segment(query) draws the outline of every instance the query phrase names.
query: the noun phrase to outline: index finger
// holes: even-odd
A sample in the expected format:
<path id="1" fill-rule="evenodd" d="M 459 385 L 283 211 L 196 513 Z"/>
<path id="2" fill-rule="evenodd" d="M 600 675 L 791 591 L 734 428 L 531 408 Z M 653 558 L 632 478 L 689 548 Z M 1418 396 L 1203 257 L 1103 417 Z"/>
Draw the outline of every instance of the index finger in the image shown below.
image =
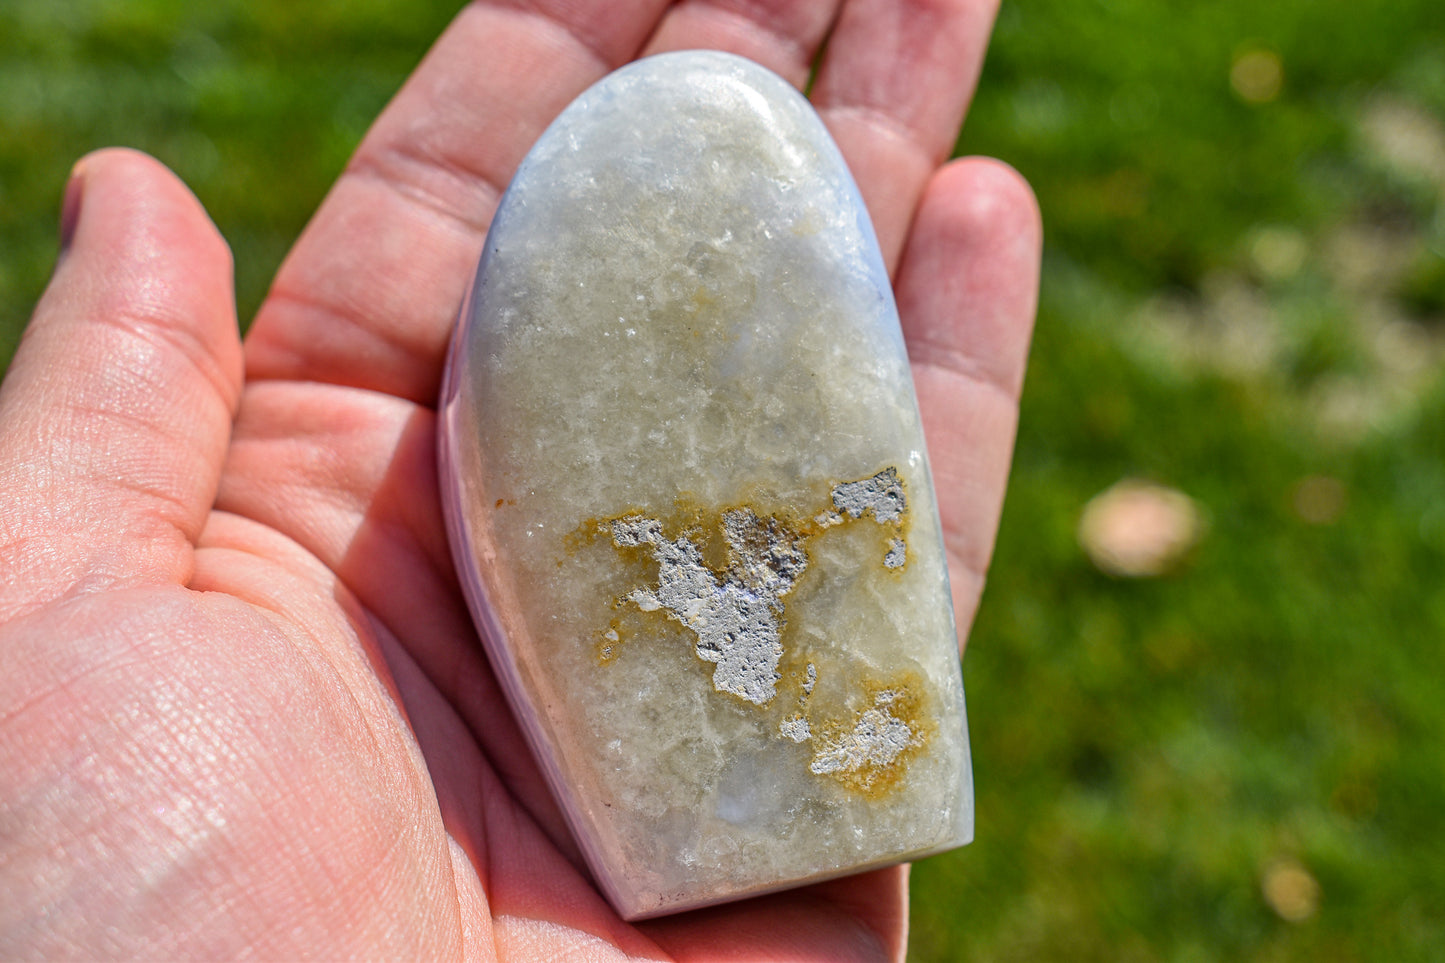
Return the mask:
<path id="1" fill-rule="evenodd" d="M 633 56 L 654 27 L 667 0 L 478 0 L 461 12 L 374 125 L 282 267 L 247 339 L 247 379 L 284 379 L 331 383 L 380 391 L 427 405 L 434 403 L 448 335 L 500 194 L 528 149 L 548 123 L 583 89 Z"/>

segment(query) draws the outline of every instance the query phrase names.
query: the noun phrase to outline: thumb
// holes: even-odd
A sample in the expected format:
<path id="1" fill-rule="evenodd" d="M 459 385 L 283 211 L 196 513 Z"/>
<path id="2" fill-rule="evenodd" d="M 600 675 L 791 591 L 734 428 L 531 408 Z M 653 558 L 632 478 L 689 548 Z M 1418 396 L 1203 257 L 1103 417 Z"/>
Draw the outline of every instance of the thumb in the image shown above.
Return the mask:
<path id="1" fill-rule="evenodd" d="M 229 250 L 195 197 L 159 162 L 131 150 L 106 150 L 87 156 L 76 167 L 66 191 L 61 257 L 0 390 L 0 620 L 74 592 L 143 583 L 184 582 L 190 575 L 192 545 L 212 504 L 241 382 L 241 354 L 236 324 Z"/>

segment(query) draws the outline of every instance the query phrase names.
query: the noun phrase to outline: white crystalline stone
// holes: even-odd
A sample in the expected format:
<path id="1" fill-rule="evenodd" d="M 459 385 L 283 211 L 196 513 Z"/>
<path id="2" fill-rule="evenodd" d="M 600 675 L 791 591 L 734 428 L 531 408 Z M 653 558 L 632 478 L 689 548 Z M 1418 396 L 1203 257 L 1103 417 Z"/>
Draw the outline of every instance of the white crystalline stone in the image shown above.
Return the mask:
<path id="1" fill-rule="evenodd" d="M 442 484 L 457 564 L 489 653 L 600 888 L 626 918 L 647 917 L 783 888 L 946 850 L 972 838 L 972 791 L 962 689 L 940 529 L 910 374 L 886 272 L 861 201 L 841 159 L 807 102 L 777 77 L 732 56 L 698 52 L 654 57 L 613 74 L 574 102 L 536 143 L 499 205 L 453 350 L 441 407 Z"/>

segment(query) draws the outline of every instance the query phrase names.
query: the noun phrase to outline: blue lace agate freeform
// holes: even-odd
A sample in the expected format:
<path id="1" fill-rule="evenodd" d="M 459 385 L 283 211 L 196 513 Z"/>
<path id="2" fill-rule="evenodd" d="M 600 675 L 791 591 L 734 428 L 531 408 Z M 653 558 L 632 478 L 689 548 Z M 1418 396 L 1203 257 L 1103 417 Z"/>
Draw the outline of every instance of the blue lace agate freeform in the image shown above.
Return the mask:
<path id="1" fill-rule="evenodd" d="M 837 150 L 806 100 L 779 78 L 735 56 L 695 52 L 652 57 L 614 73 L 583 94 L 548 128 L 519 169 L 496 214 L 454 345 L 441 407 L 442 484 L 457 564 L 490 656 L 601 889 L 626 918 L 647 917 L 784 888 L 949 849 L 972 838 L 972 789 L 964 704 L 943 543 L 911 376 L 888 278 L 863 203 Z"/>

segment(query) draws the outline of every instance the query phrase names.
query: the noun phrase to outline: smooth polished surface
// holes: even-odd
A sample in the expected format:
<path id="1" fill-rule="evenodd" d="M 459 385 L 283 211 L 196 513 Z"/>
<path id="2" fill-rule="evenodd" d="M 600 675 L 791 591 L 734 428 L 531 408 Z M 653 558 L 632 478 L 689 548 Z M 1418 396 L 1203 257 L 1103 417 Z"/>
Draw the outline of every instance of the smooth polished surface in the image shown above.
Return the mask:
<path id="1" fill-rule="evenodd" d="M 454 348 L 442 401 L 442 482 L 457 565 L 488 650 L 599 885 L 626 918 L 640 918 L 752 895 L 949 849 L 972 838 L 972 789 L 960 673 L 941 534 L 909 369 L 887 276 L 862 203 L 841 158 L 806 101 L 779 78 L 735 56 L 696 52 L 652 57 L 615 73 L 582 95 L 546 131 L 517 173 L 496 214 Z"/>

